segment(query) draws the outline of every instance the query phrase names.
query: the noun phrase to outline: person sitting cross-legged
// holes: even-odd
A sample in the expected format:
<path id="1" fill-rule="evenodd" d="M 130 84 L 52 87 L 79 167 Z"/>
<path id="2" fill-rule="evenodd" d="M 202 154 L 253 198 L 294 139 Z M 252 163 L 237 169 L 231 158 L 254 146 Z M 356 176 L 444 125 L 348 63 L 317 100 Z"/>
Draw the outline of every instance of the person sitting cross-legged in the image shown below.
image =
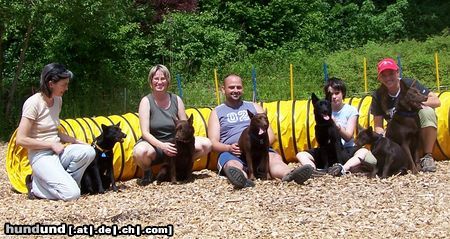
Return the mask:
<path id="1" fill-rule="evenodd" d="M 222 88 L 222 92 L 225 96 L 225 102 L 217 107 L 211 112 L 208 124 L 208 136 L 212 143 L 212 149 L 219 153 L 218 164 L 219 174 L 227 177 L 231 184 L 238 188 L 252 187 L 256 184 L 248 178 L 247 164 L 241 157 L 241 152 L 238 145 L 238 141 L 243 130 L 249 126 L 250 120 L 247 111 L 248 110 L 254 114 L 264 112 L 261 106 L 255 103 L 242 100 L 243 86 L 241 77 L 237 75 L 231 74 L 224 78 Z M 271 149 L 269 149 L 269 173 L 272 178 L 278 178 L 284 181 L 294 181 L 301 184 L 310 178 L 313 171 L 312 167 L 308 165 L 296 168 L 292 170 L 283 162 L 281 156 Z M 269 143 L 272 144 L 275 137 L 273 131 L 269 125 L 268 131 Z"/>

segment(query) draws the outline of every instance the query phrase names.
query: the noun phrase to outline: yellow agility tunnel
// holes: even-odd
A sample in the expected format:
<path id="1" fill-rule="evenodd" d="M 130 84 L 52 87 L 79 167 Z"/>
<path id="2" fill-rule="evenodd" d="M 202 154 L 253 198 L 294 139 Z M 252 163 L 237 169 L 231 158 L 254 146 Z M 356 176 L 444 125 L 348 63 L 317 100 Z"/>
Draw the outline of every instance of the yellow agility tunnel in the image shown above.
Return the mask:
<path id="1" fill-rule="evenodd" d="M 298 152 L 312 148 L 317 146 L 314 131 L 315 124 L 312 105 L 309 99 L 260 103 L 266 109 L 271 126 L 274 131 L 276 140 L 273 146 L 286 162 L 296 162 L 295 156 Z M 142 171 L 137 167 L 132 158 L 132 148 L 141 135 L 138 115 L 134 113 L 128 113 L 123 115 L 101 116 L 100 117 L 68 119 L 61 120 L 61 129 L 68 134 L 86 142 L 91 143 L 95 137 L 101 133 L 101 124 L 109 125 L 119 123 L 122 130 L 127 136 L 123 143 L 116 144 L 114 148 L 114 174 L 117 180 L 123 181 L 142 176 Z M 25 177 L 32 172 L 27 155 L 27 150 L 15 144 L 15 131 L 8 144 L 6 163 L 6 168 L 9 179 L 14 189 L 26 194 Z M 450 119 L 450 92 L 444 92 L 439 95 L 441 106 L 435 110 L 438 116 L 438 132 L 437 141 L 432 155 L 438 160 L 450 159 L 450 147 L 448 143 L 450 139 L 449 123 Z M 360 113 L 358 122 L 364 129 L 373 124 L 373 118 L 370 114 L 371 95 L 360 98 L 347 98 L 345 102 L 356 107 Z M 195 136 L 207 136 L 207 124 L 212 108 L 191 108 L 186 110 L 187 116 L 194 115 Z M 210 153 L 209 155 L 196 160 L 194 164 L 194 170 L 210 169 L 216 171 L 217 153 Z M 155 166 L 152 170 L 157 171 L 159 167 Z"/>

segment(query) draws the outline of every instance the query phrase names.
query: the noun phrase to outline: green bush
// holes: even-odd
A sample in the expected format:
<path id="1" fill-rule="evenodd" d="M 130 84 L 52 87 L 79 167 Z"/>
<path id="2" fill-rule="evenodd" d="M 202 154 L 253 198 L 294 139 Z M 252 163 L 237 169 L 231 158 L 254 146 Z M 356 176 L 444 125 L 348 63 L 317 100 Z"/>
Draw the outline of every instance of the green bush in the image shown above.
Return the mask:
<path id="1" fill-rule="evenodd" d="M 438 52 L 439 58 L 440 82 L 444 87 L 449 85 L 450 54 L 449 50 L 450 44 L 450 36 L 444 35 L 429 38 L 426 42 L 418 42 L 413 40 L 396 43 L 376 43 L 370 42 L 362 47 L 348 50 L 338 51 L 325 55 L 319 52 L 310 53 L 303 50 L 291 51 L 285 48 L 281 48 L 277 51 L 263 50 L 258 51 L 239 62 L 231 63 L 218 67 L 219 82 L 228 74 L 233 73 L 241 75 L 244 80 L 245 93 L 244 97 L 248 100 L 252 100 L 252 85 L 251 76 L 252 66 L 256 68 L 257 90 L 260 100 L 264 101 L 287 100 L 291 99 L 290 92 L 290 70 L 289 65 L 293 63 L 294 87 L 294 99 L 307 99 L 313 91 L 321 95 L 324 81 L 323 63 L 327 63 L 329 76 L 336 76 L 345 80 L 348 88 L 348 96 L 361 96 L 365 94 L 363 60 L 365 56 L 367 63 L 368 92 L 371 92 L 378 87 L 376 63 L 387 56 L 396 59 L 400 56 L 404 77 L 410 77 L 415 78 L 431 89 L 436 90 L 436 79 L 434 57 L 435 52 Z M 214 69 L 202 69 L 197 76 L 191 78 L 190 82 L 183 86 L 187 106 L 214 106 L 216 103 L 214 91 Z M 195 92 L 196 96 L 203 96 L 211 98 L 193 97 L 187 92 Z"/>

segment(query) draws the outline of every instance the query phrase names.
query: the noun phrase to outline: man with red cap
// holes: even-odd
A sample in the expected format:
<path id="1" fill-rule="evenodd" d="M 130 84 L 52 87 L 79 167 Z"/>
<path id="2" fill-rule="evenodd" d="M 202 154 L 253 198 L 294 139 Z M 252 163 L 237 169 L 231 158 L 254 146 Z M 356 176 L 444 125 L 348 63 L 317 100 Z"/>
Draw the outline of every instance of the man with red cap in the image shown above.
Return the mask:
<path id="1" fill-rule="evenodd" d="M 393 59 L 389 58 L 385 58 L 379 62 L 377 66 L 378 70 L 378 80 L 381 84 L 379 88 L 373 93 L 372 97 L 371 112 L 374 116 L 374 128 L 376 132 L 384 135 L 383 119 L 389 121 L 392 117 L 395 111 L 395 102 L 400 93 L 400 81 L 404 82 L 409 88 L 415 80 L 407 78 L 400 78 L 399 67 Z M 427 95 L 428 97 L 427 101 L 422 102 L 422 108 L 419 112 L 422 145 L 425 154 L 420 160 L 421 167 L 423 172 L 433 172 L 437 169 L 432 155 L 432 151 L 437 137 L 437 120 L 434 108 L 440 107 L 440 101 L 437 95 L 416 81 L 414 85 L 423 95 Z M 388 93 L 388 110 L 383 111 L 380 103 L 382 98 L 382 94 Z"/>

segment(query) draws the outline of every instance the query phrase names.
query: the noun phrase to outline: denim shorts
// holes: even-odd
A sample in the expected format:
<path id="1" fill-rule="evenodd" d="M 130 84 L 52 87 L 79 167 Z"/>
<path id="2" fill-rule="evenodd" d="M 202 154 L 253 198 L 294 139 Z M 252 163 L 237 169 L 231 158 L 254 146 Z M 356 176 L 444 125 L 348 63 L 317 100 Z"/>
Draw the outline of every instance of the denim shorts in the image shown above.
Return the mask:
<path id="1" fill-rule="evenodd" d="M 223 171 L 222 170 L 224 166 L 227 162 L 231 160 L 235 160 L 241 163 L 243 166 L 244 171 L 247 171 L 247 165 L 245 161 L 244 161 L 239 157 L 229 152 L 223 152 L 219 154 L 218 158 L 218 162 L 217 167 L 218 167 L 219 175 L 224 175 Z M 276 151 L 274 151 L 270 146 L 269 151 L 269 152 L 276 153 Z"/>

